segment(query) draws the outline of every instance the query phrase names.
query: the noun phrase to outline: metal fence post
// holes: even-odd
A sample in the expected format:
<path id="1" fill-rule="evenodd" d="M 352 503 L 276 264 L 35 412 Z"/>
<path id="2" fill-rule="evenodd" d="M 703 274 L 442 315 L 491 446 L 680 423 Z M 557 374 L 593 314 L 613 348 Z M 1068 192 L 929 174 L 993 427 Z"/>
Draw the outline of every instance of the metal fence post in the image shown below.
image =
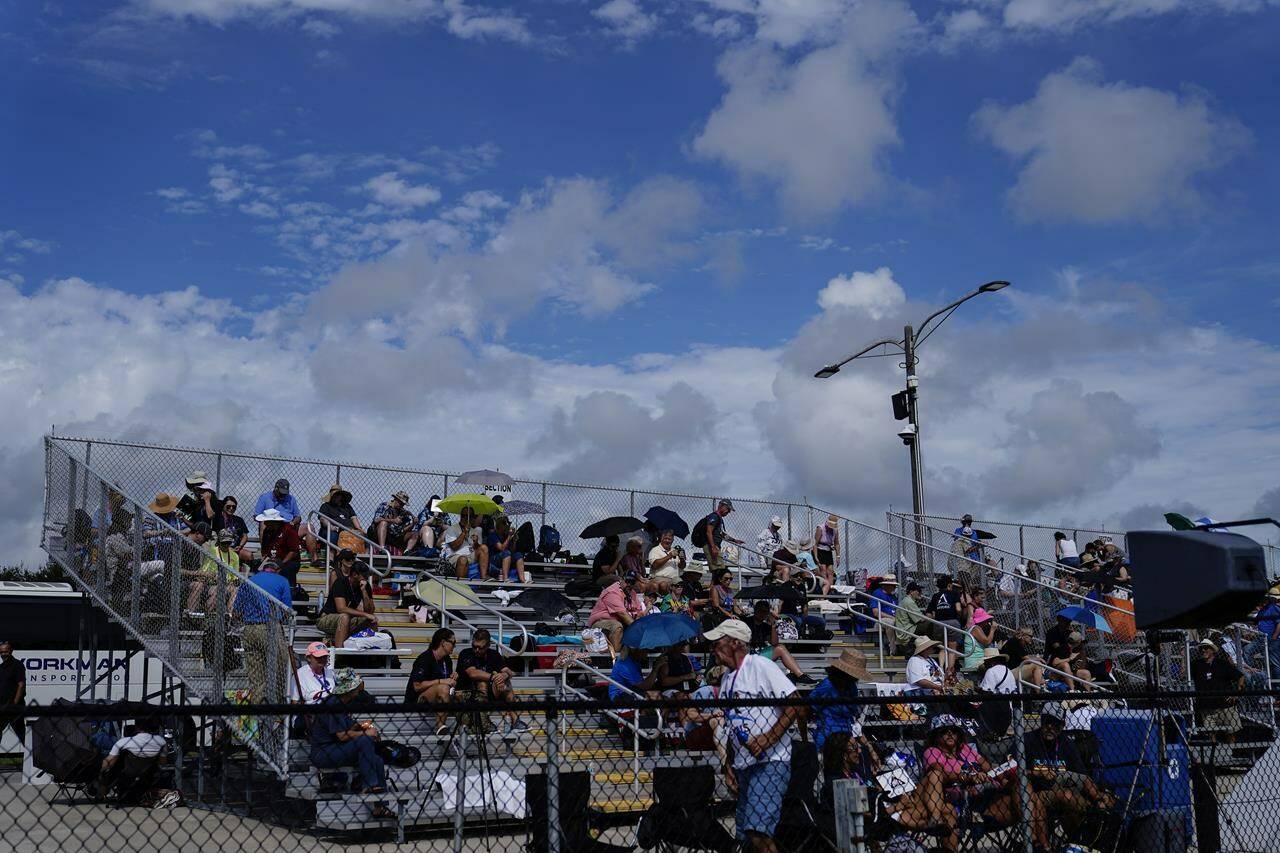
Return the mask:
<path id="1" fill-rule="evenodd" d="M 141 610 L 141 584 L 143 545 L 143 524 L 141 508 L 134 504 L 133 547 L 133 569 L 131 573 L 130 590 L 130 623 L 135 626 L 140 626 Z"/>
<path id="2" fill-rule="evenodd" d="M 107 546 L 108 526 L 107 515 L 109 508 L 109 490 L 105 481 L 100 481 L 99 534 L 97 562 L 97 568 L 95 580 L 100 596 L 105 599 L 109 591 L 109 581 L 108 574 L 110 567 L 107 558 Z"/>
<path id="3" fill-rule="evenodd" d="M 456 775 L 457 781 L 455 807 L 453 819 L 453 847 L 454 853 L 462 853 L 464 837 L 466 780 L 467 764 L 467 752 L 469 745 L 469 729 L 465 726 L 461 726 L 457 734 L 458 754 L 456 765 Z"/>
<path id="4" fill-rule="evenodd" d="M 223 454 L 220 452 L 216 454 L 215 463 L 215 494 L 221 494 L 221 479 Z"/>
<path id="5" fill-rule="evenodd" d="M 629 492 L 629 514 L 633 517 L 635 517 L 635 494 L 634 490 Z"/>
<path id="6" fill-rule="evenodd" d="M 217 594 L 215 616 L 215 624 L 213 658 L 214 680 L 214 695 L 219 702 L 225 694 L 224 673 L 225 662 L 226 622 L 226 596 L 227 588 L 225 572 L 221 566 L 214 566 L 217 573 Z"/>
<path id="7" fill-rule="evenodd" d="M 181 595 L 182 589 L 181 574 L 182 554 L 181 543 L 171 538 L 169 540 L 171 547 L 165 569 L 170 592 L 169 601 L 169 622 L 170 662 L 178 670 L 183 670 L 181 663 L 181 612 L 182 608 Z M 172 535 L 177 536 L 176 532 Z"/>
<path id="8" fill-rule="evenodd" d="M 558 709 L 549 706 L 545 714 L 544 722 L 546 741 L 546 772 L 548 853 L 560 853 L 561 845 L 561 830 L 559 810 L 559 733 Z M 551 691 L 547 691 L 547 698 L 551 698 Z"/>
<path id="9" fill-rule="evenodd" d="M 1014 755 L 1017 766 L 1017 780 L 1020 812 L 1024 826 L 1023 833 L 1023 853 L 1033 853 L 1032 812 L 1032 800 L 1025 753 L 1025 725 L 1024 712 L 1021 700 L 1014 700 L 1012 710 L 1012 720 L 1014 744 Z"/>

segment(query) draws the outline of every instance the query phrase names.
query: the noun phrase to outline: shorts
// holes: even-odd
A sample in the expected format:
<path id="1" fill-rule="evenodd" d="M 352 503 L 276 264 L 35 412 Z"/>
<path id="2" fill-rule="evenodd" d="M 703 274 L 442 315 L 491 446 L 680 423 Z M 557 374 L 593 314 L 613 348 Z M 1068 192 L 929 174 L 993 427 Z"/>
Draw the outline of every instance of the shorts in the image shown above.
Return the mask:
<path id="1" fill-rule="evenodd" d="M 823 566 L 834 566 L 834 559 L 833 552 L 830 550 L 818 548 L 820 549 L 816 549 L 816 559 L 819 564 Z"/>
<path id="2" fill-rule="evenodd" d="M 1200 727 L 1202 730 L 1231 733 L 1241 730 L 1241 721 L 1236 707 L 1226 707 L 1217 710 L 1206 712 L 1203 717 L 1203 721 Z"/>
<path id="3" fill-rule="evenodd" d="M 734 770 L 738 785 L 738 797 L 735 817 L 737 838 L 745 840 L 747 831 L 770 836 L 775 832 L 781 817 L 783 796 L 789 786 L 791 771 L 789 761 L 765 761 Z"/>
<path id="4" fill-rule="evenodd" d="M 597 628 L 602 631 L 607 635 L 622 631 L 623 627 L 622 623 L 615 619 L 604 618 L 591 623 L 589 627 Z"/>
<path id="5" fill-rule="evenodd" d="M 709 553 L 705 553 L 706 563 L 709 571 L 713 571 L 720 568 L 724 568 L 725 564 L 723 556 L 723 552 L 722 550 L 718 552 L 717 556 L 713 558 Z"/>
<path id="6" fill-rule="evenodd" d="M 1084 793 L 1088 777 L 1084 774 L 1078 772 L 1068 771 L 1062 771 L 1057 773 L 1053 781 L 1053 790 L 1065 790 L 1082 794 Z"/>
<path id="7" fill-rule="evenodd" d="M 332 637 L 336 635 L 337 629 L 341 614 L 334 613 L 320 615 L 315 622 L 316 626 L 326 637 Z M 372 625 L 371 619 L 367 617 L 350 617 L 349 633 L 354 634 Z"/>

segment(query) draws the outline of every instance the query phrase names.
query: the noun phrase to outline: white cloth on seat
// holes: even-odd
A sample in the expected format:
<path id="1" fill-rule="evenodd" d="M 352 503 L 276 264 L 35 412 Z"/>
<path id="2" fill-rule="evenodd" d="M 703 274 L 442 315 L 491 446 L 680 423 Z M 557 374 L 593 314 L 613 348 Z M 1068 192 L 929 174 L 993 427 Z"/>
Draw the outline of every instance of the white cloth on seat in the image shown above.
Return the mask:
<path id="1" fill-rule="evenodd" d="M 518 818 L 524 818 L 526 814 L 525 791 L 524 781 L 505 771 L 493 770 L 485 774 L 466 774 L 463 801 L 463 808 L 486 808 Z M 456 809 L 458 780 L 456 776 L 442 774 L 436 779 L 441 789 L 445 806 Z"/>

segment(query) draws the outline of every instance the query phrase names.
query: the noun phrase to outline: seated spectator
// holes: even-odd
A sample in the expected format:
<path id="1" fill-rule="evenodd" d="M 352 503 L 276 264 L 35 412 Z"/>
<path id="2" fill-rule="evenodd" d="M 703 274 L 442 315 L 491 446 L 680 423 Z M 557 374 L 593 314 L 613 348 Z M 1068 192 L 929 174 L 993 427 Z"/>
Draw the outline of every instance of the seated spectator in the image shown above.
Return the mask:
<path id="1" fill-rule="evenodd" d="M 648 561 L 654 578 L 664 579 L 670 582 L 676 582 L 687 564 L 683 548 L 675 544 L 675 538 L 674 531 L 668 529 L 660 532 L 657 543 L 650 550 L 648 554 Z"/>
<path id="2" fill-rule="evenodd" d="M 732 578 L 730 570 L 722 567 L 712 570 L 712 585 L 709 592 L 709 600 L 704 616 L 703 625 L 707 626 L 708 622 L 713 625 L 730 618 L 735 618 L 734 607 L 734 596 L 732 590 Z"/>
<path id="3" fill-rule="evenodd" d="M 930 634 L 934 639 L 942 640 L 951 650 L 960 651 L 961 637 L 963 626 L 960 620 L 960 593 L 950 575 L 940 575 L 937 580 L 937 590 L 924 609 L 924 616 L 955 630 L 945 631 L 938 625 L 929 624 Z"/>
<path id="4" fill-rule="evenodd" d="M 592 578 L 602 590 L 616 582 L 619 576 L 618 568 L 622 557 L 619 547 L 619 537 L 615 535 L 610 535 L 603 538 L 601 546 L 594 558 L 592 565 Z"/>
<path id="5" fill-rule="evenodd" d="M 320 532 L 323 538 L 332 545 L 338 545 L 340 534 L 345 531 L 358 532 L 363 529 L 359 520 L 352 506 L 352 494 L 338 483 L 330 488 L 325 500 L 320 506 L 318 512 L 320 519 Z M 327 521 L 336 522 L 336 525 L 327 523 Z"/>
<path id="6" fill-rule="evenodd" d="M 645 563 L 643 547 L 645 542 L 638 536 L 632 536 L 626 542 L 623 553 L 617 569 L 620 573 L 625 574 L 629 572 L 634 573 L 641 579 L 646 579 L 649 573 Z"/>
<path id="7" fill-rule="evenodd" d="M 894 623 L 898 630 L 897 641 L 899 645 L 908 645 L 914 643 L 916 635 L 923 633 L 921 603 L 924 597 L 921 586 L 914 582 L 909 582 L 906 588 L 906 597 L 901 599 L 897 606 L 894 618 Z"/>
<path id="8" fill-rule="evenodd" d="M 1046 674 L 1048 689 L 1063 691 L 1092 690 L 1092 673 L 1083 646 L 1084 639 L 1082 634 L 1074 631 L 1069 634 L 1065 645 L 1060 644 L 1053 647 L 1047 655 L 1050 670 Z"/>
<path id="9" fill-rule="evenodd" d="M 331 638 L 335 647 L 342 648 L 350 636 L 367 628 L 377 630 L 378 626 L 371 586 L 368 577 L 368 565 L 358 560 L 355 553 L 347 548 L 339 552 L 335 568 L 330 570 L 328 579 L 329 589 L 316 622 L 317 628 L 326 636 Z"/>
<path id="10" fill-rule="evenodd" d="M 134 726 L 135 733 L 116 741 L 102 762 L 99 778 L 100 788 L 104 793 L 114 787 L 124 788 L 141 793 L 152 786 L 149 781 L 154 778 L 158 766 L 168 746 L 168 740 L 162 733 L 161 721 L 158 717 L 146 716 L 137 719 Z M 130 755 L 140 759 L 156 759 L 142 775 L 134 779 L 125 779 L 122 774 L 125 758 Z"/>
<path id="11" fill-rule="evenodd" d="M 870 594 L 873 600 L 869 603 L 871 607 L 871 614 L 877 621 L 877 626 L 887 623 L 893 623 L 897 611 L 898 601 L 896 594 L 897 582 L 893 577 L 875 579 Z M 897 636 L 897 631 L 881 629 L 881 632 L 885 639 L 890 655 L 898 655 Z"/>
<path id="12" fill-rule="evenodd" d="M 727 761 L 727 741 L 723 710 L 716 708 L 701 708 L 691 707 L 680 711 L 680 721 L 684 724 L 685 738 L 685 748 L 692 750 L 703 750 L 715 749 L 723 766 Z M 707 669 L 703 685 L 694 690 L 690 695 L 690 699 L 719 699 L 722 680 L 727 668 L 720 664 L 715 664 Z"/>
<path id="13" fill-rule="evenodd" d="M 415 534 L 417 541 L 418 549 L 417 556 L 434 557 L 439 555 L 440 538 L 448 525 L 446 516 L 435 509 L 437 503 L 441 498 L 437 495 L 432 495 L 417 516 L 415 523 L 417 527 Z"/>
<path id="14" fill-rule="evenodd" d="M 162 522 L 158 525 L 150 519 L 144 519 L 143 526 L 143 536 L 144 540 L 159 538 L 167 539 L 171 537 L 175 530 L 181 532 L 188 529 L 187 525 L 177 512 L 177 500 L 171 495 L 164 493 L 158 493 L 147 508 Z"/>
<path id="15" fill-rule="evenodd" d="M 829 700 L 847 700 L 839 704 L 814 704 L 810 710 L 815 745 L 821 750 L 829 737 L 839 732 L 852 733 L 856 730 L 860 733 L 865 708 L 859 702 L 859 681 L 874 681 L 866 666 L 866 655 L 856 649 L 848 649 L 826 667 L 826 677 L 809 694 L 810 698 Z"/>
<path id="16" fill-rule="evenodd" d="M 798 664 L 787 648 L 778 641 L 776 626 L 777 617 L 773 613 L 768 601 L 757 601 L 754 606 L 753 615 L 746 621 L 751 631 L 750 651 L 774 662 L 786 670 L 794 683 L 811 684 L 816 682 Z"/>
<path id="17" fill-rule="evenodd" d="M 1060 703 L 1050 701 L 1041 709 L 1039 730 L 1027 732 L 1024 737 L 1025 755 L 1034 801 L 1033 814 L 1040 813 L 1039 821 L 1033 820 L 1033 836 L 1040 849 L 1049 850 L 1047 818 L 1054 817 L 1063 820 L 1069 836 L 1073 837 L 1086 810 L 1089 806 L 1110 810 L 1116 803 L 1114 796 L 1099 787 L 1088 773 L 1088 769 L 1071 740 L 1062 736 L 1066 715 Z"/>
<path id="18" fill-rule="evenodd" d="M 933 718 L 923 757 L 925 770 L 937 768 L 941 775 L 945 799 L 953 805 L 963 807 L 1001 827 L 1007 827 L 1019 820 L 1021 814 L 1016 786 L 1012 782 L 1012 776 L 1007 773 L 993 779 L 987 774 L 993 767 L 969 742 L 961 720 L 946 713 Z M 1043 808 L 1033 801 L 1033 819 L 1043 823 Z"/>
<path id="19" fill-rule="evenodd" d="M 289 688 L 289 701 L 298 704 L 318 704 L 330 696 L 336 683 L 336 675 L 331 663 L 329 648 L 321 640 L 308 644 L 304 662 L 296 671 Z"/>
<path id="20" fill-rule="evenodd" d="M 911 686 L 905 692 L 913 694 L 935 693 L 940 694 L 946 692 L 947 684 L 947 677 L 935 657 L 942 645 L 940 641 L 927 637 L 917 637 L 914 642 L 914 650 L 906 665 L 906 683 Z"/>
<path id="21" fill-rule="evenodd" d="M 1018 679 L 1009 666 L 1007 655 L 994 648 L 988 648 L 983 651 L 982 665 L 978 668 L 978 674 L 980 679 L 979 688 L 982 692 L 1005 694 L 1019 692 L 1019 686 Z"/>
<path id="22" fill-rule="evenodd" d="M 246 564 L 252 559 L 252 555 L 247 546 L 249 535 L 247 524 L 236 512 L 238 508 L 238 500 L 233 496 L 228 496 L 223 499 L 219 512 L 214 518 L 212 525 L 213 530 L 217 533 L 229 530 L 234 536 L 232 547 L 236 550 L 240 562 Z"/>
<path id="23" fill-rule="evenodd" d="M 218 613 L 218 592 L 219 574 L 224 574 L 224 608 L 234 595 L 238 585 L 241 581 L 239 555 L 234 546 L 234 531 L 224 529 L 202 545 L 209 555 L 202 563 L 197 577 L 192 579 L 187 605 L 188 611 L 194 613 Z M 201 538 L 207 526 L 201 521 L 197 538 Z M 219 561 L 232 571 L 227 572 L 220 567 Z"/>
<path id="24" fill-rule="evenodd" d="M 1032 653 L 1033 636 L 1030 627 L 1023 626 L 1017 629 L 1014 634 L 999 647 L 999 652 L 1006 656 L 1008 665 L 1020 682 L 1028 685 L 1035 689 L 1044 689 L 1044 677 L 1040 659 Z"/>
<path id="25" fill-rule="evenodd" d="M 460 653 L 457 664 L 459 700 L 464 701 L 470 700 L 483 701 L 489 700 L 509 702 L 514 701 L 515 695 L 512 683 L 515 674 L 498 651 L 491 646 L 491 634 L 486 628 L 479 628 L 472 632 L 471 645 Z M 529 725 L 520 719 L 515 710 L 506 711 L 507 721 L 503 732 L 507 734 L 529 731 Z"/>
<path id="26" fill-rule="evenodd" d="M 286 479 L 282 478 L 277 480 L 272 490 L 259 496 L 255 504 L 254 513 L 255 518 L 270 509 L 276 510 L 289 526 L 293 528 L 301 543 L 305 543 L 314 560 L 319 554 L 318 546 L 308 529 L 302 526 L 301 509 L 296 499 L 291 493 L 290 482 Z M 259 523 L 259 541 L 263 536 L 263 525 Z"/>
<path id="27" fill-rule="evenodd" d="M 791 585 L 796 591 L 796 595 L 781 599 L 780 610 L 781 614 L 790 617 L 802 631 L 801 636 L 817 636 L 817 632 L 826 631 L 826 620 L 822 615 L 809 613 L 808 580 L 802 575 L 798 575 L 791 580 Z"/>
<path id="28" fill-rule="evenodd" d="M 483 532 L 476 522 L 477 516 L 470 507 L 464 507 L 459 516 L 459 522 L 448 527 L 442 535 L 440 542 L 442 568 L 452 565 L 458 579 L 488 580 L 490 562 L 488 547 L 483 544 Z"/>
<path id="29" fill-rule="evenodd" d="M 515 550 L 516 535 L 507 516 L 499 515 L 495 520 L 493 532 L 487 535 L 486 542 L 489 552 L 489 560 L 497 580 L 508 580 L 519 583 L 525 581 L 525 555 Z"/>
<path id="30" fill-rule="evenodd" d="M 1053 534 L 1055 542 L 1055 559 L 1059 564 L 1074 568 L 1080 568 L 1081 561 L 1076 542 L 1060 530 Z"/>
<path id="31" fill-rule="evenodd" d="M 710 593 L 703 585 L 704 570 L 701 563 L 690 562 L 681 572 L 681 580 L 684 586 L 684 593 L 687 598 L 691 614 L 698 618 L 710 603 Z"/>
<path id="32" fill-rule="evenodd" d="M 413 545 L 414 516 L 406 509 L 410 498 L 405 491 L 397 491 L 386 501 L 379 504 L 375 512 L 367 535 L 383 547 L 398 553 L 411 549 Z"/>
<path id="33" fill-rule="evenodd" d="M 661 696 L 679 698 L 684 698 L 698 686 L 699 679 L 689 652 L 689 643 L 685 641 L 674 645 L 661 655 L 655 663 L 653 670 L 655 685 Z"/>
<path id="34" fill-rule="evenodd" d="M 610 672 L 611 681 L 608 686 L 608 696 L 611 701 L 624 703 L 638 695 L 644 698 L 658 699 L 661 695 L 657 688 L 657 671 L 655 667 L 647 676 L 642 672 L 648 664 L 646 651 L 622 646 Z"/>
<path id="35" fill-rule="evenodd" d="M 285 519 L 277 509 L 270 508 L 254 516 L 261 529 L 261 552 L 263 559 L 275 562 L 281 575 L 286 579 L 294 592 L 298 589 L 297 578 L 301 563 L 301 542 L 296 528 Z"/>
<path id="36" fill-rule="evenodd" d="M 455 635 L 449 628 L 439 628 L 433 634 L 428 649 L 420 654 L 415 661 L 406 687 L 405 702 L 411 704 L 416 702 L 443 705 L 449 702 L 458 679 L 455 673 L 451 655 L 456 643 Z M 438 737 L 448 734 L 447 714 L 440 710 L 436 716 L 437 727 L 434 735 Z"/>
<path id="37" fill-rule="evenodd" d="M 1056 615 L 1054 624 L 1047 629 L 1045 637 L 1045 648 L 1046 658 L 1061 657 L 1065 656 L 1069 653 L 1070 645 L 1070 636 L 1072 632 L 1072 623 L 1070 619 L 1060 615 Z"/>
<path id="38" fill-rule="evenodd" d="M 382 794 L 386 789 L 385 764 L 375 749 L 381 735 L 371 721 L 358 722 L 348 713 L 315 714 L 311 728 L 311 764 L 319 769 L 333 769 L 355 765 L 360 782 L 360 794 Z M 336 674 L 334 687 L 330 696 L 323 700 L 322 705 L 349 705 L 361 694 L 362 681 L 353 669 L 345 668 Z M 392 818 L 396 815 L 384 805 L 379 802 L 370 808 L 374 819 Z"/>
<path id="39" fill-rule="evenodd" d="M 684 581 L 680 581 L 671 586 L 671 591 L 661 598 L 659 605 L 660 612 L 677 613 L 693 616 L 693 610 L 689 599 L 685 593 L 686 585 Z"/>
<path id="40" fill-rule="evenodd" d="M 965 638 L 965 648 L 962 668 L 967 672 L 977 669 L 982 664 L 984 651 L 995 644 L 995 630 L 996 624 L 993 616 L 980 606 L 972 613 Z"/>
<path id="41" fill-rule="evenodd" d="M 185 613 L 190 616 L 203 617 L 206 587 L 210 580 L 216 583 L 216 565 L 207 557 L 200 557 L 201 552 L 207 553 L 212 535 L 210 525 L 198 521 L 185 537 L 199 549 L 184 548 L 179 551 L 179 575 L 187 591 L 186 608 Z"/>
<path id="42" fill-rule="evenodd" d="M 941 770 L 935 768 L 924 773 L 911 791 L 892 800 L 885 799 L 884 808 L 891 818 L 907 830 L 915 832 L 928 832 L 938 837 L 941 851 L 954 851 L 958 849 L 958 839 L 955 832 L 956 814 L 944 795 Z M 830 804 L 833 800 L 833 787 L 836 780 L 851 779 L 864 786 L 875 788 L 875 777 L 881 770 L 881 762 L 873 744 L 863 734 L 840 730 L 832 733 L 822 746 L 824 773 L 824 800 Z"/>
<path id="43" fill-rule="evenodd" d="M 646 605 L 638 589 L 639 577 L 633 573 L 627 573 L 616 582 L 602 591 L 588 618 L 588 626 L 598 628 L 604 632 L 612 651 L 616 653 L 621 647 L 621 639 L 624 628 L 645 613 Z"/>
<path id="44" fill-rule="evenodd" d="M 1197 692 L 1217 694 L 1243 689 L 1245 680 L 1244 674 L 1225 655 L 1221 654 L 1212 640 L 1204 639 L 1198 645 L 1198 657 L 1191 662 L 1190 669 L 1191 679 Z M 1200 730 L 1212 733 L 1217 742 L 1229 744 L 1234 743 L 1237 733 L 1242 726 L 1237 706 L 1238 698 L 1218 695 L 1198 699 L 1195 704 Z"/>
<path id="45" fill-rule="evenodd" d="M 203 471 L 195 471 L 186 478 L 186 494 L 179 499 L 177 509 L 186 519 L 189 524 L 204 523 L 212 526 L 215 518 L 221 510 L 221 503 L 216 496 L 214 487 Z"/>

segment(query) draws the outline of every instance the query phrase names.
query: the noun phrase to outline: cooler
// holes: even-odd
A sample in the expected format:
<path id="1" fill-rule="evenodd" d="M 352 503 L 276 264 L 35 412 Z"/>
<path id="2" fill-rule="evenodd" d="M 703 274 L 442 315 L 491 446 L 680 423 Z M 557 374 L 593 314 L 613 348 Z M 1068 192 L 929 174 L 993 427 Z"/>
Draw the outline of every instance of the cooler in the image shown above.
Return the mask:
<path id="1" fill-rule="evenodd" d="M 1128 812 L 1131 818 L 1154 812 L 1164 813 L 1173 812 L 1181 817 L 1187 839 L 1192 837 L 1192 794 L 1188 750 L 1185 744 L 1168 742 L 1161 752 L 1159 719 L 1150 710 L 1114 710 L 1096 715 L 1091 728 L 1099 743 L 1099 757 L 1103 768 L 1100 774 L 1101 781 L 1113 790 L 1122 803 L 1132 799 Z"/>

